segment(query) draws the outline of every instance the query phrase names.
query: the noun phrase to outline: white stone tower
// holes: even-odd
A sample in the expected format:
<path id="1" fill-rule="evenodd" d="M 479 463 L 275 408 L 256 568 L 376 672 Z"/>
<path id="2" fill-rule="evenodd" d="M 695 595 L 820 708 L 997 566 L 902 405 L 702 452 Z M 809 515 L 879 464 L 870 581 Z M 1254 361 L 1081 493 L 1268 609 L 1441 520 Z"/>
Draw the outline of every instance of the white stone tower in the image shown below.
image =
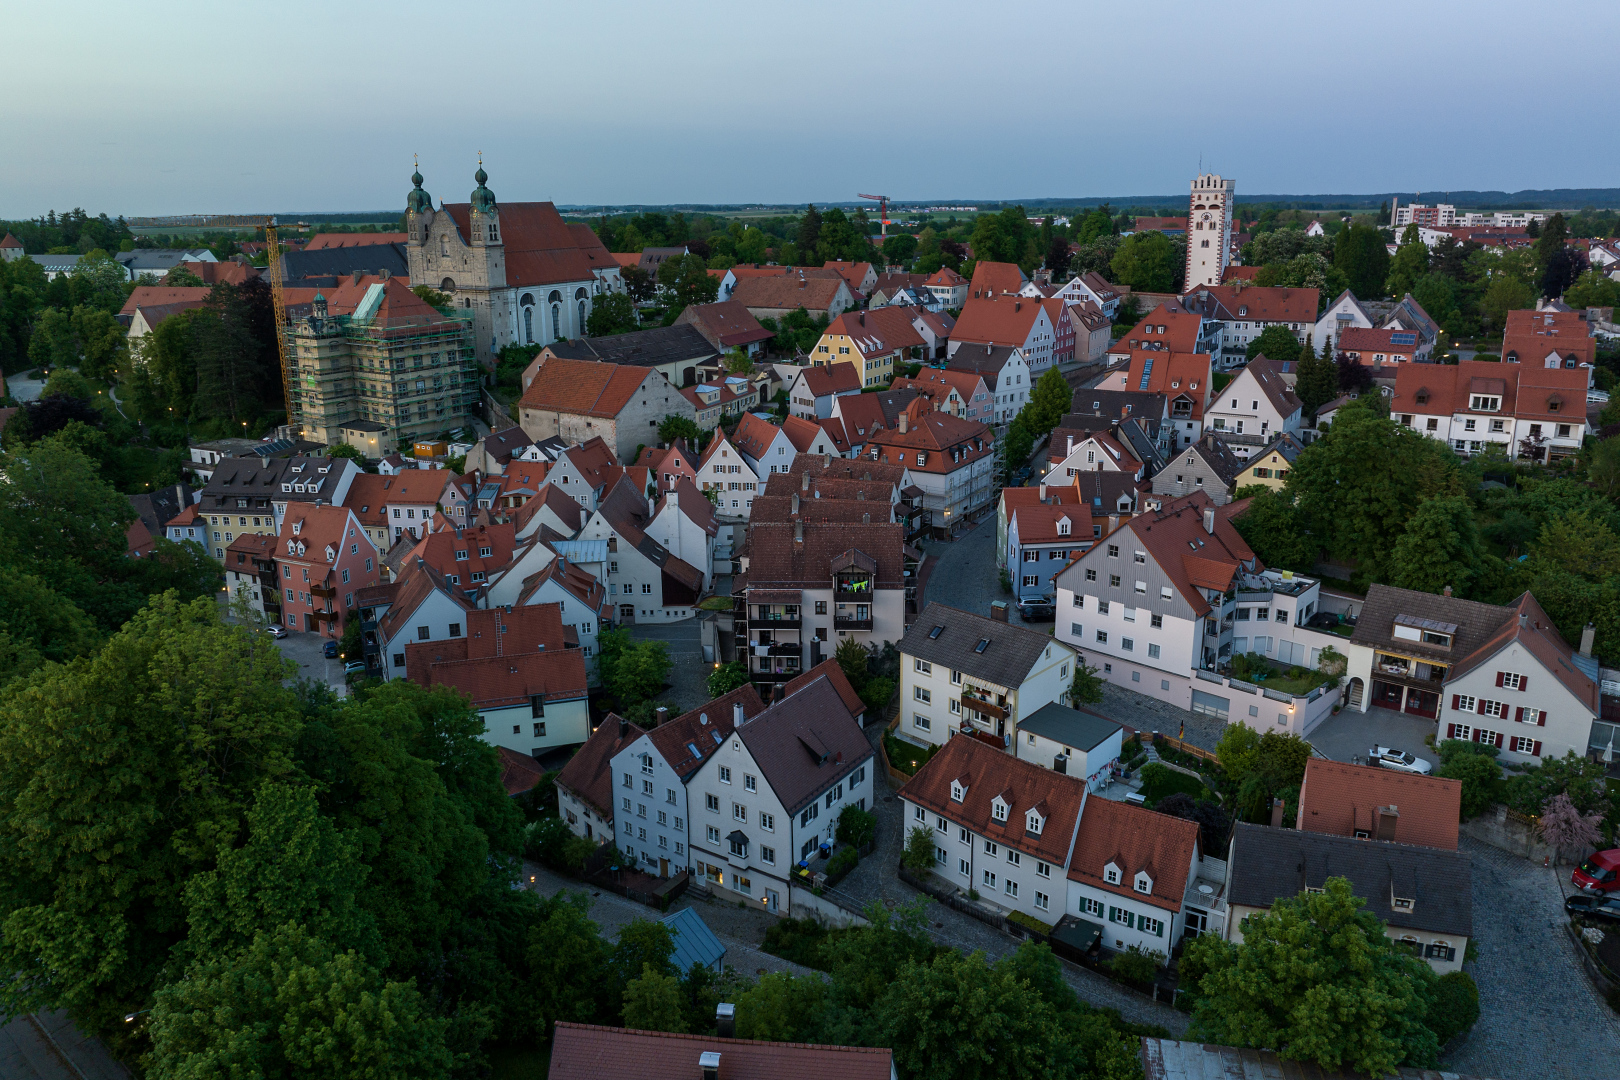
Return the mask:
<path id="1" fill-rule="evenodd" d="M 1229 265 L 1236 181 L 1213 174 L 1201 174 L 1192 182 L 1187 232 L 1187 255 L 1183 292 L 1203 287 L 1221 284 L 1225 268 Z"/>

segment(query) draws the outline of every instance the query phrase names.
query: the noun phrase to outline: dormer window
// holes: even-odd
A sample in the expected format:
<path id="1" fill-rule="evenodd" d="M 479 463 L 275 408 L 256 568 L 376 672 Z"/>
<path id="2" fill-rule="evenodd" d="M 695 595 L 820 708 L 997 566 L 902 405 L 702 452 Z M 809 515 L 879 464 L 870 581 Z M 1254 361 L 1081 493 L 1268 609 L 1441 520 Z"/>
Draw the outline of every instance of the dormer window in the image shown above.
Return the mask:
<path id="1" fill-rule="evenodd" d="M 951 800 L 958 803 L 963 803 L 965 797 L 966 787 L 959 781 L 953 781 L 951 787 Z"/>
<path id="2" fill-rule="evenodd" d="M 1068 518 L 1061 518 L 1057 524 L 1057 531 L 1059 536 L 1066 536 L 1070 535 L 1070 528 L 1071 524 Z"/>
<path id="3" fill-rule="evenodd" d="M 1414 902 L 1411 898 L 1392 897 L 1392 907 L 1394 910 L 1408 912 L 1412 911 Z"/>
<path id="4" fill-rule="evenodd" d="M 1009 808 L 1007 803 L 999 796 L 992 802 L 992 817 L 999 822 L 1006 822 Z"/>
<path id="5" fill-rule="evenodd" d="M 1118 885 L 1122 877 L 1121 869 L 1115 863 L 1108 863 L 1104 869 L 1104 878 L 1107 883 L 1113 885 Z"/>
<path id="6" fill-rule="evenodd" d="M 1026 831 L 1032 834 L 1040 835 L 1043 824 L 1043 819 L 1038 813 L 1031 811 L 1026 817 Z"/>
<path id="7" fill-rule="evenodd" d="M 1145 894 L 1152 894 L 1153 882 L 1150 876 L 1144 871 L 1139 871 L 1134 880 L 1134 887 L 1135 891 Z"/>

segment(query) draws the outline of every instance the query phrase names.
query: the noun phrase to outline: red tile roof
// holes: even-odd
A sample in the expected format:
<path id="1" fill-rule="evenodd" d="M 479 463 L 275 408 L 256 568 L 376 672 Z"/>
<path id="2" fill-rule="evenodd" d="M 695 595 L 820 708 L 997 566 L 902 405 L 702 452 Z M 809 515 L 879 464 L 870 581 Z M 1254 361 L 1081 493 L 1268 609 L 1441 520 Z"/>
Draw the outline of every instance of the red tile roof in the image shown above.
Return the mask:
<path id="1" fill-rule="evenodd" d="M 642 728 L 610 713 L 562 769 L 557 779 L 558 784 L 592 806 L 605 819 L 611 821 L 614 813 L 614 802 L 611 766 L 613 757 L 645 733 Z"/>
<path id="2" fill-rule="evenodd" d="M 736 707 L 740 705 L 745 722 L 764 712 L 766 707 L 751 683 L 746 684 L 654 728 L 648 737 L 672 769 L 685 780 L 708 758 L 735 728 Z"/>
<path id="3" fill-rule="evenodd" d="M 119 312 L 119 316 L 132 317 L 139 306 L 155 306 L 185 303 L 202 304 L 212 290 L 205 286 L 178 287 L 138 285 L 130 293 Z"/>
<path id="4" fill-rule="evenodd" d="M 509 796 L 515 796 L 531 790 L 538 784 L 544 774 L 543 768 L 530 756 L 500 746 L 496 748 L 498 761 L 501 768 L 501 781 Z"/>
<path id="5" fill-rule="evenodd" d="M 955 288 L 969 282 L 954 270 L 948 267 L 943 267 L 926 279 L 925 284 L 929 286 Z"/>
<path id="6" fill-rule="evenodd" d="M 385 507 L 391 504 L 434 507 L 439 502 L 453 475 L 448 469 L 408 469 L 394 475 L 358 473 L 354 476 L 344 500 L 344 505 L 353 510 L 361 523 L 376 528 L 385 524 Z"/>
<path id="7" fill-rule="evenodd" d="M 1163 303 L 1113 343 L 1108 350 L 1110 355 L 1125 355 L 1140 349 L 1159 349 L 1176 352 L 1191 353 L 1196 350 L 1203 316 L 1185 310 L 1178 304 Z"/>
<path id="8" fill-rule="evenodd" d="M 1393 807 L 1396 812 L 1394 842 L 1456 851 L 1458 847 L 1461 781 L 1406 773 L 1374 766 L 1349 764 L 1315 757 L 1308 759 L 1299 797 L 1295 828 L 1341 836 L 1354 836 L 1358 829 L 1379 840 L 1380 809 Z"/>
<path id="9" fill-rule="evenodd" d="M 520 400 L 519 407 L 606 418 L 616 418 L 644 382 L 654 374 L 652 369 L 595 362 L 551 358 L 541 367 Z"/>
<path id="10" fill-rule="evenodd" d="M 1174 912 L 1179 910 L 1197 852 L 1199 829 L 1197 823 L 1099 797 L 1087 799 L 1066 877 L 1096 889 L 1126 897 Z M 1137 872 L 1145 870 L 1152 883 L 1150 894 L 1137 891 L 1134 885 Z M 1120 881 L 1113 885 L 1106 880 L 1105 869 L 1110 862 L 1120 869 Z"/>
<path id="11" fill-rule="evenodd" d="M 197 262 L 185 261 L 176 269 L 182 269 L 195 275 L 207 286 L 219 283 L 239 285 L 262 274 L 262 269 L 232 261 L 220 262 Z"/>
<path id="12" fill-rule="evenodd" d="M 827 312 L 837 301 L 841 291 L 847 296 L 848 290 L 841 276 L 818 277 L 808 273 L 796 272 L 789 274 L 774 274 L 766 276 L 751 276 L 740 278 L 731 295 L 731 299 L 750 309 L 774 310 L 781 309 L 790 311 L 802 307 L 808 312 Z"/>
<path id="13" fill-rule="evenodd" d="M 969 290 L 969 298 L 992 298 L 1006 294 L 1017 294 L 1026 282 L 1024 276 L 1017 264 L 985 260 L 976 262 Z"/>
<path id="14" fill-rule="evenodd" d="M 844 313 L 830 323 L 822 336 L 844 336 L 849 338 L 854 348 L 863 357 L 885 355 L 897 349 L 905 349 L 925 345 L 924 340 L 912 324 L 909 309 L 904 307 L 885 307 Z"/>
<path id="15" fill-rule="evenodd" d="M 508 286 L 539 285 L 591 280 L 599 272 L 619 267 L 589 224 L 565 222 L 551 202 L 501 203 L 498 210 L 505 265 L 505 279 Z M 470 208 L 467 202 L 443 205 L 443 212 L 450 213 L 464 241 L 470 236 Z"/>
<path id="16" fill-rule="evenodd" d="M 423 687 L 448 685 L 465 693 L 479 709 L 517 706 L 538 695 L 548 700 L 575 700 L 585 697 L 587 685 L 585 661 L 582 650 L 562 648 L 561 624 L 557 626 L 556 646 L 540 651 L 519 651 L 520 641 L 502 641 L 500 654 L 495 653 L 496 638 L 492 630 L 487 641 L 465 638 L 434 642 L 413 642 L 406 646 L 408 676 Z M 545 604 L 486 613 L 512 621 L 523 612 L 557 611 L 555 605 Z M 469 625 L 485 611 L 468 612 Z"/>
<path id="17" fill-rule="evenodd" d="M 1041 301 L 1026 297 L 1004 296 L 994 299 L 970 296 L 964 305 L 951 335 L 953 341 L 981 344 L 990 344 L 1022 348 L 1026 345 L 1032 330 L 1044 309 Z"/>
<path id="18" fill-rule="evenodd" d="M 1182 498 L 1165 502 L 1160 511 L 1141 514 L 1122 523 L 1121 528 L 1134 534 L 1136 542 L 1146 549 L 1198 616 L 1211 609 L 1200 589 L 1225 590 L 1244 563 L 1252 561 L 1256 571 L 1262 567 L 1253 552 L 1231 524 L 1230 515 L 1215 507 L 1209 496 L 1203 492 L 1195 492 Z M 1215 509 L 1215 531 L 1209 534 L 1204 527 L 1205 509 Z"/>
<path id="19" fill-rule="evenodd" d="M 926 399 L 920 399 L 906 410 L 906 429 L 886 428 L 869 434 L 867 456 L 876 451 L 875 460 L 903 465 L 914 472 L 946 474 L 968 467 L 975 461 L 994 455 L 994 438 L 988 427 L 980 422 L 933 411 Z M 929 406 L 926 411 L 915 406 Z"/>
<path id="20" fill-rule="evenodd" d="M 1562 362 L 1591 363 L 1595 361 L 1596 338 L 1591 335 L 1591 325 L 1584 320 L 1581 313 L 1519 310 L 1508 312 L 1502 355 L 1504 362 L 1508 362 L 1509 353 L 1516 355 L 1519 363 L 1526 367 L 1542 367 L 1549 354 L 1556 353 Z"/>
<path id="21" fill-rule="evenodd" d="M 1314 324 L 1317 318 L 1319 289 L 1302 288 L 1223 285 L 1202 288 L 1183 297 L 1184 304 L 1191 310 L 1198 310 L 1196 305 L 1205 292 L 1225 309 L 1226 317 L 1242 320 Z"/>
<path id="22" fill-rule="evenodd" d="M 1376 328 L 1346 327 L 1340 332 L 1336 348 L 1338 352 L 1355 353 L 1381 353 L 1405 356 L 1409 361 L 1417 352 L 1416 333 L 1392 328 Z M 1396 334 L 1403 334 L 1413 339 L 1410 343 L 1395 345 L 1391 338 Z"/>
<path id="23" fill-rule="evenodd" d="M 0 238 L 0 248 L 13 248 L 20 249 L 24 246 L 15 236 L 8 231 L 3 238 Z"/>
<path id="24" fill-rule="evenodd" d="M 1522 419 L 1584 423 L 1587 380 L 1587 369 L 1545 368 L 1529 364 L 1466 361 L 1456 365 L 1420 364 L 1401 365 L 1396 373 L 1395 393 L 1391 399 L 1391 411 L 1397 414 L 1406 412 L 1436 415 L 1468 413 L 1472 395 L 1482 393 L 1502 397 L 1497 415 L 1511 415 Z"/>
<path id="25" fill-rule="evenodd" d="M 853 364 L 837 363 L 825 365 L 817 365 L 800 369 L 800 374 L 807 389 L 816 397 L 859 392 L 861 388 L 861 380 Z"/>
<path id="26" fill-rule="evenodd" d="M 1115 385 L 1116 376 L 1111 373 L 1108 380 L 1109 388 L 1141 392 L 1162 393 L 1172 400 L 1184 395 L 1192 401 L 1191 419 L 1201 419 L 1211 392 L 1211 358 L 1209 354 L 1165 352 L 1153 350 L 1142 350 L 1130 353 L 1129 365 L 1124 372 L 1124 385 Z"/>
<path id="27" fill-rule="evenodd" d="M 700 1057 L 707 1052 L 718 1053 L 720 1080 L 870 1080 L 890 1080 L 893 1069 L 891 1050 L 885 1049 L 757 1041 L 612 1028 L 557 1022 L 554 1031 L 548 1080 L 701 1080 Z"/>
<path id="28" fill-rule="evenodd" d="M 757 460 L 764 457 L 767 451 L 776 438 L 780 430 L 777 426 L 756 415 L 750 413 L 744 415 L 736 426 L 730 439 L 731 445 L 741 452 Z"/>
<path id="29" fill-rule="evenodd" d="M 824 432 L 818 423 L 799 417 L 789 416 L 782 419 L 781 428 L 798 453 L 809 452 Z"/>
<path id="30" fill-rule="evenodd" d="M 349 248 L 393 243 L 404 244 L 410 239 L 407 234 L 402 232 L 365 232 L 361 233 L 319 233 L 309 238 L 302 249 L 307 251 L 342 248 Z"/>
<path id="31" fill-rule="evenodd" d="M 1509 644 L 1521 645 L 1578 700 L 1595 716 L 1600 712 L 1599 685 L 1573 664 L 1574 651 L 1562 637 L 1550 618 L 1531 593 L 1525 591 L 1510 607 L 1515 613 L 1487 640 L 1451 668 L 1447 681 L 1457 679 L 1487 662 Z"/>
<path id="32" fill-rule="evenodd" d="M 743 304 L 734 299 L 710 304 L 688 306 L 676 320 L 676 325 L 691 324 L 714 348 L 722 350 L 745 347 L 750 344 L 772 338 L 772 333 L 764 328 Z"/>
<path id="33" fill-rule="evenodd" d="M 789 696 L 810 685 L 823 676 L 827 677 L 837 691 L 845 706 L 852 715 L 858 717 L 864 712 L 866 706 L 854 689 L 836 659 L 828 659 L 806 671 L 786 684 L 783 693 L 784 697 Z"/>

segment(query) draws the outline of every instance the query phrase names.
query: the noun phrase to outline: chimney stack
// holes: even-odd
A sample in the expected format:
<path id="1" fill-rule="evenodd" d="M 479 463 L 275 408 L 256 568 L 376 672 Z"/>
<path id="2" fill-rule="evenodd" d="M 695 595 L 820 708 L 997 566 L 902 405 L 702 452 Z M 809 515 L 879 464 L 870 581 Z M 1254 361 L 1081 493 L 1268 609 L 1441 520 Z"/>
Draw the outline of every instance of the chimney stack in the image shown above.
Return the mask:
<path id="1" fill-rule="evenodd" d="M 1203 522 L 1206 533 L 1213 535 L 1215 531 L 1215 510 L 1212 508 L 1205 508 L 1203 516 Z"/>
<path id="2" fill-rule="evenodd" d="M 730 1038 L 735 1036 L 735 1005 L 731 1003 L 718 1003 L 716 1016 L 717 1022 L 717 1034 L 721 1037 Z M 718 1069 L 718 1060 L 714 1065 Z M 719 1053 L 713 1056 L 718 1059 Z"/>
<path id="3" fill-rule="evenodd" d="M 655 727 L 661 727 L 669 721 L 670 717 L 668 708 L 661 706 L 655 710 Z"/>
<path id="4" fill-rule="evenodd" d="M 1589 621 L 1582 630 L 1579 654 L 1587 657 L 1591 656 L 1595 638 L 1595 624 Z"/>
<path id="5" fill-rule="evenodd" d="M 620 718 L 619 723 L 619 737 L 622 739 L 628 735 L 629 723 L 626 719 Z"/>
<path id="6" fill-rule="evenodd" d="M 1274 798 L 1271 805 L 1270 824 L 1271 828 L 1281 828 L 1283 820 L 1284 808 L 1284 803 L 1282 799 L 1278 798 Z"/>
<path id="7" fill-rule="evenodd" d="M 705 1051 L 700 1054 L 700 1068 L 703 1080 L 718 1080 L 719 1076 L 721 1053 L 713 1051 Z"/>
<path id="8" fill-rule="evenodd" d="M 792 496 L 791 509 L 792 516 L 797 516 L 800 511 L 800 499 L 799 495 L 796 491 Z"/>
<path id="9" fill-rule="evenodd" d="M 1120 517 L 1118 514 L 1112 514 L 1108 516 L 1108 530 L 1110 533 L 1114 531 L 1118 528 Z"/>
<path id="10" fill-rule="evenodd" d="M 991 603 L 991 618 L 996 621 L 1004 622 L 1008 622 L 1008 606 L 1006 602 L 998 600 Z"/>
<path id="11" fill-rule="evenodd" d="M 739 727 L 746 723 L 746 718 L 743 705 L 739 702 L 733 703 L 733 721 L 734 727 Z"/>
<path id="12" fill-rule="evenodd" d="M 803 541 L 803 523 L 802 519 L 796 519 L 794 523 L 794 539 L 796 544 L 802 545 Z"/>
<path id="13" fill-rule="evenodd" d="M 1398 809 L 1396 805 L 1392 804 L 1386 807 L 1379 807 L 1379 815 L 1377 833 L 1377 839 L 1381 841 L 1395 841 L 1398 819 Z"/>
<path id="14" fill-rule="evenodd" d="M 801 492 L 807 492 L 810 490 L 810 479 L 808 471 L 801 474 Z"/>
<path id="15" fill-rule="evenodd" d="M 1443 595 L 1450 598 L 1453 594 L 1453 587 L 1450 585 L 1446 585 L 1443 589 Z"/>
<path id="16" fill-rule="evenodd" d="M 897 431 L 902 434 L 906 433 L 908 425 L 907 413 L 903 409 L 899 414 L 897 422 L 898 426 Z"/>
<path id="17" fill-rule="evenodd" d="M 1047 500 L 1047 483 L 1043 480 L 1039 486 L 1039 498 L 1041 503 L 1045 504 Z"/>

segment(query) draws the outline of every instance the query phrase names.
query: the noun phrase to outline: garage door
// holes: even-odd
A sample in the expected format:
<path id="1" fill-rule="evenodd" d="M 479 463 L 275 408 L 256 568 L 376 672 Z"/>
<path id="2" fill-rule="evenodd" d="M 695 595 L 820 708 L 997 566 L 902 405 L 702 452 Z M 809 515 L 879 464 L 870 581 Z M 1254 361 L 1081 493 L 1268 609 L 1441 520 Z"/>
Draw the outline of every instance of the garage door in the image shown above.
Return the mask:
<path id="1" fill-rule="evenodd" d="M 1230 700 L 1197 690 L 1192 690 L 1192 711 L 1215 717 L 1224 721 L 1228 719 Z"/>

